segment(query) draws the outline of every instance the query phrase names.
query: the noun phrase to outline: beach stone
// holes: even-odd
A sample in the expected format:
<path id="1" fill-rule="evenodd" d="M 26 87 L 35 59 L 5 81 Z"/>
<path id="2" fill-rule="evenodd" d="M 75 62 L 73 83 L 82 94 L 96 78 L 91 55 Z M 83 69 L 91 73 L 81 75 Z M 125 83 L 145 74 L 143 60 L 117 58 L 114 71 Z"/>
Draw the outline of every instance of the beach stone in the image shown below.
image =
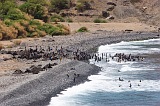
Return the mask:
<path id="1" fill-rule="evenodd" d="M 33 65 L 28 69 L 26 69 L 25 73 L 30 73 L 37 74 L 41 71 L 43 71 L 43 67 L 42 69 L 41 66 L 37 66 Z"/>
<path id="2" fill-rule="evenodd" d="M 21 69 L 16 69 L 18 70 L 15 70 L 13 74 L 23 74 L 23 71 L 19 70 Z"/>
<path id="3" fill-rule="evenodd" d="M 34 67 L 31 68 L 31 72 L 34 74 L 38 74 L 41 70 L 44 70 L 42 68 L 34 66 Z"/>
<path id="4" fill-rule="evenodd" d="M 75 70 L 75 68 L 71 68 L 70 70 Z"/>
<path id="5" fill-rule="evenodd" d="M 27 68 L 25 72 L 26 73 L 31 73 L 31 70 Z"/>
<path id="6" fill-rule="evenodd" d="M 129 33 L 133 31 L 134 30 L 126 29 L 125 32 Z"/>
<path id="7" fill-rule="evenodd" d="M 46 64 L 43 68 L 43 69 L 52 68 L 51 64 L 49 63 L 50 64 Z"/>
<path id="8" fill-rule="evenodd" d="M 55 63 L 51 64 L 51 66 L 55 66 L 59 64 L 58 63 Z"/>

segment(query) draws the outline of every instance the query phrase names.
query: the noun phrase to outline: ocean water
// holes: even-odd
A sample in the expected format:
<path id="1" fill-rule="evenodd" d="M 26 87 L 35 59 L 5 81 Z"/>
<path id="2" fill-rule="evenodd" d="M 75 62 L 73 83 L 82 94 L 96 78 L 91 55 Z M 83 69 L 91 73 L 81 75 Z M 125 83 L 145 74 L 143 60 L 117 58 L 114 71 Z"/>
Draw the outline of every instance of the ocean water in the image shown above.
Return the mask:
<path id="1" fill-rule="evenodd" d="M 145 57 L 144 61 L 124 62 L 119 63 L 111 59 L 108 63 L 104 58 L 103 60 L 99 62 L 95 62 L 94 58 L 90 60 L 90 64 L 94 64 L 101 67 L 102 71 L 97 74 L 99 75 L 93 75 L 88 78 L 91 81 L 69 88 L 64 91 L 60 92 L 63 94 L 60 94 L 56 97 L 52 97 L 49 106 L 160 106 L 160 39 L 150 39 L 152 40 L 137 41 L 125 42 L 121 42 L 116 44 L 106 45 L 100 46 L 98 50 L 98 54 L 105 53 L 109 54 L 112 56 L 116 53 L 122 53 L 136 55 L 144 56 Z M 125 81 L 119 81 L 119 77 L 124 80 Z M 130 88 L 130 84 L 132 85 Z M 119 70 L 120 72 L 117 71 Z"/>

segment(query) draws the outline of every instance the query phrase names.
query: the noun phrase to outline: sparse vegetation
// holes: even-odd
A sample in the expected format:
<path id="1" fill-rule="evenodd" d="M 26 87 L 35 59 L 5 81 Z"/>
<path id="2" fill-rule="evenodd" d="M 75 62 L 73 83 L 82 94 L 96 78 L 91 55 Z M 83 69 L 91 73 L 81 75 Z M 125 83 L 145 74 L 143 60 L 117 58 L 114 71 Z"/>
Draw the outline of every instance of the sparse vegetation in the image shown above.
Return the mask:
<path id="1" fill-rule="evenodd" d="M 70 23 L 74 22 L 73 21 L 71 18 L 67 18 L 66 21 Z"/>
<path id="2" fill-rule="evenodd" d="M 13 48 L 14 46 L 14 44 L 9 44 L 11 45 L 8 45 L 4 48 Z"/>
<path id="3" fill-rule="evenodd" d="M 45 24 L 42 26 L 38 26 L 38 29 L 46 32 L 47 34 L 52 35 L 66 35 L 70 33 L 70 32 L 69 28 L 63 25 L 59 24 L 52 26 L 54 25 L 49 24 Z"/>
<path id="4" fill-rule="evenodd" d="M 70 0 L 51 0 L 51 11 L 53 11 L 59 13 L 61 11 L 59 10 L 66 9 L 70 8 Z"/>
<path id="5" fill-rule="evenodd" d="M 64 18 L 57 14 L 56 14 L 52 16 L 51 17 L 51 22 L 64 22 L 66 20 Z"/>
<path id="6" fill-rule="evenodd" d="M 95 18 L 94 23 L 107 23 L 107 21 L 102 19 L 96 19 Z"/>
<path id="7" fill-rule="evenodd" d="M 0 50 L 3 49 L 3 46 L 0 42 Z"/>
<path id="8" fill-rule="evenodd" d="M 84 27 L 80 27 L 82 28 L 78 29 L 78 32 L 88 32 L 88 28 Z"/>
<path id="9" fill-rule="evenodd" d="M 83 11 L 91 9 L 91 5 L 90 2 L 92 1 L 88 0 L 78 0 L 78 3 L 76 4 L 76 8 L 79 12 L 83 12 Z"/>

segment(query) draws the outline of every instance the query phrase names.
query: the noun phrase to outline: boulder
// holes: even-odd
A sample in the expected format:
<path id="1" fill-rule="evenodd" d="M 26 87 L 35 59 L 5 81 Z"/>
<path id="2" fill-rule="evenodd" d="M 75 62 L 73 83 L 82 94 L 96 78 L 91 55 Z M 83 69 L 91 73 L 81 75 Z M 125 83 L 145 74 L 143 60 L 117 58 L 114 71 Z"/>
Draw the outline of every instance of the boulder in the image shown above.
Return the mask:
<path id="1" fill-rule="evenodd" d="M 102 11 L 102 16 L 106 18 L 110 16 L 111 15 L 107 12 L 106 11 Z"/>

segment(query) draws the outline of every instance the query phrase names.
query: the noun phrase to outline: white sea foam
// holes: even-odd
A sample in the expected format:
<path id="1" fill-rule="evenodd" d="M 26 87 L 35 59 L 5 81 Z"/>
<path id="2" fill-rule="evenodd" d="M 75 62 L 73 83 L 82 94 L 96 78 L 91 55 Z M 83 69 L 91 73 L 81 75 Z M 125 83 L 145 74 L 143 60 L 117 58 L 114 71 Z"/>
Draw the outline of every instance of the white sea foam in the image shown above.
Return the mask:
<path id="1" fill-rule="evenodd" d="M 135 62 L 124 62 L 120 63 L 110 60 L 107 64 L 104 60 L 100 62 L 95 62 L 93 58 L 90 61 L 91 64 L 95 64 L 98 66 L 102 67 L 102 71 L 97 75 L 92 75 L 87 79 L 92 80 L 90 82 L 86 82 L 83 84 L 66 89 L 66 91 L 62 91 L 58 96 L 59 97 L 54 97 L 52 98 L 49 106 L 79 106 L 83 104 L 76 98 L 80 97 L 79 96 L 83 98 L 84 97 L 95 92 L 118 92 L 137 91 L 159 91 L 160 93 L 160 80 L 149 80 L 145 79 L 140 82 L 140 80 L 131 78 L 133 79 L 127 80 L 132 76 L 127 76 L 127 79 L 125 79 L 127 75 L 123 75 L 123 73 L 137 72 L 139 75 L 138 71 L 139 72 L 150 70 L 155 70 L 148 66 L 142 67 L 135 67 L 134 64 L 139 64 Z M 99 47 L 99 53 L 111 53 L 109 54 L 113 55 L 116 53 L 127 53 L 129 54 L 131 52 L 136 54 L 139 53 L 151 53 L 151 52 L 159 50 L 159 48 L 154 48 L 150 49 L 148 48 L 139 50 L 140 47 L 141 49 L 141 46 L 136 46 L 138 45 L 142 45 L 148 43 L 146 44 L 151 44 L 156 43 L 154 44 L 159 44 L 160 39 L 154 39 L 150 40 L 140 41 L 126 42 L 122 42 L 115 44 L 108 45 L 102 46 Z M 119 76 L 125 80 L 123 81 L 119 81 Z M 90 106 L 90 104 L 84 104 L 82 105 L 85 106 Z M 129 47 L 134 50 L 127 49 L 125 49 Z M 124 50 L 120 50 L 123 46 Z M 121 72 L 117 72 L 118 69 Z M 132 85 L 130 88 L 130 84 Z"/>

